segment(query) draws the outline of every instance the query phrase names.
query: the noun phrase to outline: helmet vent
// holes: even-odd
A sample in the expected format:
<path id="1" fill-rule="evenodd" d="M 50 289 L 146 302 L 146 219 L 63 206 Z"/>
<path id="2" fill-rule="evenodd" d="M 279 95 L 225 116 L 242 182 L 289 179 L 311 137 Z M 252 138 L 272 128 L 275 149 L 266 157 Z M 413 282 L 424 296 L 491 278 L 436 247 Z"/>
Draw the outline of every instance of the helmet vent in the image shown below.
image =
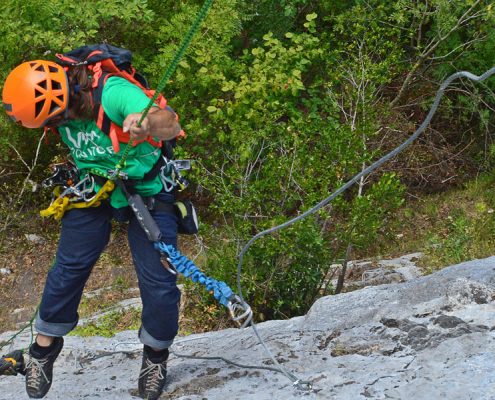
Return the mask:
<path id="1" fill-rule="evenodd" d="M 47 81 L 45 80 L 41 81 L 38 84 L 42 89 L 47 90 Z"/>
<path id="2" fill-rule="evenodd" d="M 37 118 L 40 114 L 42 112 L 45 102 L 43 99 L 35 104 L 35 118 Z"/>
<path id="3" fill-rule="evenodd" d="M 56 111 L 60 109 L 60 108 L 56 103 L 52 102 L 50 107 L 49 114 L 50 116 Z"/>
<path id="4" fill-rule="evenodd" d="M 37 89 L 35 89 L 35 98 L 38 98 L 44 95 L 44 94 Z"/>
<path id="5" fill-rule="evenodd" d="M 60 90 L 61 88 L 61 84 L 60 82 L 52 81 L 52 89 L 55 90 Z"/>
<path id="6" fill-rule="evenodd" d="M 37 71 L 45 72 L 45 69 L 43 64 L 38 65 L 35 69 Z"/>
<path id="7" fill-rule="evenodd" d="M 53 73 L 57 73 L 58 72 L 58 68 L 54 67 L 56 66 L 49 65 L 48 68 L 49 68 L 49 72 Z"/>

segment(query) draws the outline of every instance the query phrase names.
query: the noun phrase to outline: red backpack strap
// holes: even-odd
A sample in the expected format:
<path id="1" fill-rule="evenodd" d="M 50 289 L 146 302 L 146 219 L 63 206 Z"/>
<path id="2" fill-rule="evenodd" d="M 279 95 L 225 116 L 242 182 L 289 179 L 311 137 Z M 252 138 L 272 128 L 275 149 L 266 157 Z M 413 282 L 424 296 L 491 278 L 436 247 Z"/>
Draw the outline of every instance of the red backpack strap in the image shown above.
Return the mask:
<path id="1" fill-rule="evenodd" d="M 111 123 L 111 127 L 109 132 L 109 136 L 111 140 L 114 151 L 117 154 L 120 150 L 119 136 L 118 131 L 118 127 L 115 123 Z"/>
<path id="2" fill-rule="evenodd" d="M 58 130 L 54 127 L 46 127 L 45 125 L 44 130 L 44 136 L 45 144 L 49 145 L 49 136 L 50 132 L 55 136 L 59 136 Z"/>
<path id="3" fill-rule="evenodd" d="M 102 77 L 103 73 L 103 68 L 102 70 L 101 62 L 99 62 L 93 65 L 88 65 L 88 69 L 92 72 L 92 88 L 96 88 L 100 85 L 100 81 Z M 105 80 L 109 77 L 107 76 L 106 76 Z"/>
<path id="4" fill-rule="evenodd" d="M 81 64 L 81 61 L 75 59 L 63 54 L 57 53 L 55 56 L 61 61 L 62 65 L 66 66 L 71 65 L 76 65 Z"/>

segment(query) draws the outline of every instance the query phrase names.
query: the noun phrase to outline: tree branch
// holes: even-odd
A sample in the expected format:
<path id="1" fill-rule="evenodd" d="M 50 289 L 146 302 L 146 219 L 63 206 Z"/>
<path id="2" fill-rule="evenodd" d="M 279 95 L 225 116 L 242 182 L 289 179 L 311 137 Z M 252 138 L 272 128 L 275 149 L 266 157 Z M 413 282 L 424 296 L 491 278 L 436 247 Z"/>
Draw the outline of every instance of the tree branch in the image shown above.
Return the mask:
<path id="1" fill-rule="evenodd" d="M 461 27 L 468 21 L 483 14 L 478 12 L 473 15 L 470 15 L 473 10 L 477 7 L 481 0 L 476 0 L 468 10 L 458 19 L 456 23 L 447 33 L 442 36 L 441 34 L 437 41 L 433 40 L 426 46 L 423 52 L 419 55 L 418 59 L 413 66 L 407 75 L 396 97 L 391 101 L 390 106 L 393 107 L 401 100 L 413 79 L 416 72 L 434 52 L 438 47 L 441 44 L 453 33 Z"/>

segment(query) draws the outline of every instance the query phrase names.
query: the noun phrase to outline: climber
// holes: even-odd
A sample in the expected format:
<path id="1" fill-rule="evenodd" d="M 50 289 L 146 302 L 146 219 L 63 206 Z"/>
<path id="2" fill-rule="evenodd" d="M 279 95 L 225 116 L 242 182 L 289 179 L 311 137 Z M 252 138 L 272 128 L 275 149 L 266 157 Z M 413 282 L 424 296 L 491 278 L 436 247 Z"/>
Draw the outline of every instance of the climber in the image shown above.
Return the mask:
<path id="1" fill-rule="evenodd" d="M 142 114 L 150 100 L 140 87 L 117 74 L 111 74 L 96 84 L 96 70 L 88 69 L 87 65 L 63 66 L 59 63 L 43 60 L 35 60 L 21 64 L 11 71 L 4 84 L 3 103 L 7 114 L 17 123 L 27 128 L 54 128 L 68 149 L 82 179 L 108 176 L 119 162 L 125 147 L 116 145 L 129 142 L 131 147 L 119 174 L 133 192 L 154 203 L 173 204 L 175 200 L 174 190 L 164 190 L 163 180 L 159 173 L 150 174 L 162 157 L 159 143 L 176 138 L 182 130 L 171 107 L 152 107 L 139 124 Z M 116 187 L 105 201 L 94 203 L 90 207 L 74 208 L 65 212 L 61 220 L 61 231 L 55 262 L 48 274 L 42 298 L 35 322 L 36 339 L 29 349 L 29 360 L 26 366 L 26 391 L 30 398 L 43 398 L 51 388 L 53 365 L 63 346 L 63 337 L 77 326 L 79 305 L 84 287 L 93 267 L 109 241 L 113 212 L 128 217 L 128 240 L 138 280 L 143 307 L 139 337 L 143 345 L 142 365 L 138 380 L 139 395 L 147 399 L 158 399 L 165 385 L 168 350 L 178 331 L 178 308 L 180 293 L 176 283 L 176 275 L 163 267 L 159 253 L 145 235 L 132 213 L 125 213 L 127 201 L 121 189 Z M 178 217 L 175 213 L 159 207 L 149 210 L 161 232 L 161 240 L 167 244 L 177 246 Z M 97 89 L 101 92 L 101 107 L 108 121 L 121 130 L 118 143 L 100 127 L 94 113 L 94 102 Z M 95 192 L 103 185 L 95 179 Z"/>

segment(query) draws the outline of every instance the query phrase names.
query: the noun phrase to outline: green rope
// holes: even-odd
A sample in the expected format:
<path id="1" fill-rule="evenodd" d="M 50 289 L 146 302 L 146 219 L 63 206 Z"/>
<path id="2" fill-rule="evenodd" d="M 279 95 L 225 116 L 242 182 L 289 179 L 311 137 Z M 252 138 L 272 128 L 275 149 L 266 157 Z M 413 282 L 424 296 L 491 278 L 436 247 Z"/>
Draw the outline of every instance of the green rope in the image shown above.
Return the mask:
<path id="1" fill-rule="evenodd" d="M 40 304 L 38 304 L 34 313 L 30 319 L 28 323 L 27 323 L 18 331 L 14 334 L 8 339 L 4 341 L 0 342 L 0 350 L 4 348 L 6 346 L 12 344 L 15 339 L 27 329 L 29 328 L 31 333 L 30 342 L 29 346 L 20 350 L 24 353 L 30 346 L 31 346 L 34 340 L 34 336 L 33 327 L 34 321 L 40 306 Z"/>
<path id="2" fill-rule="evenodd" d="M 88 174 L 99 176 L 107 179 L 111 179 L 115 180 L 116 179 L 116 175 L 115 177 L 108 173 L 106 173 L 97 169 L 93 168 L 88 168 L 81 171 L 87 171 Z"/>
<path id="3" fill-rule="evenodd" d="M 156 89 L 156 92 L 149 102 L 145 109 L 144 109 L 141 117 L 137 125 L 139 127 L 156 100 L 167 84 L 170 78 L 175 71 L 181 59 L 208 13 L 214 0 L 206 0 L 198 13 L 196 19 L 183 40 L 180 47 L 171 63 L 168 66 L 163 76 Z M 129 142 L 128 143 L 120 160 L 116 166 L 116 171 L 120 171 L 124 165 L 131 147 Z"/>

